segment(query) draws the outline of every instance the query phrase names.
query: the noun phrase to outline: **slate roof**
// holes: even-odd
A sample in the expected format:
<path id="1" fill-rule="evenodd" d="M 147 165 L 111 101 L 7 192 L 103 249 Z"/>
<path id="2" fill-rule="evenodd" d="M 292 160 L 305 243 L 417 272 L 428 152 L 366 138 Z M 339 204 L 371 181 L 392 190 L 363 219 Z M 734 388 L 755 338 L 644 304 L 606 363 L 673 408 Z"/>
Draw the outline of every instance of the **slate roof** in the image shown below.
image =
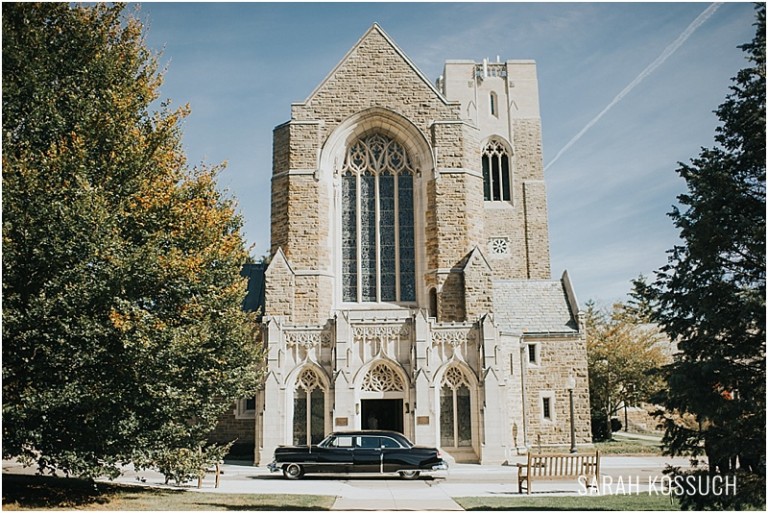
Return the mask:
<path id="1" fill-rule="evenodd" d="M 493 282 L 494 306 L 495 320 L 502 330 L 517 333 L 560 333 L 577 334 L 579 325 L 575 319 L 576 312 L 572 312 L 566 290 L 563 282 L 559 280 L 499 280 Z"/>

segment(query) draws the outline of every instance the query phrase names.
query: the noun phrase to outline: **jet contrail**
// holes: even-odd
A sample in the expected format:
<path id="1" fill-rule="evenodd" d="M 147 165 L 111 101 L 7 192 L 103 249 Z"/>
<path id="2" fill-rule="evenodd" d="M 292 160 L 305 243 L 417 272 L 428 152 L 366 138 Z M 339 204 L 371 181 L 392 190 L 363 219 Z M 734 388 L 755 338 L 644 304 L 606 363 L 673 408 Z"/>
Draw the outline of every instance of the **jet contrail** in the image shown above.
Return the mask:
<path id="1" fill-rule="evenodd" d="M 644 79 L 648 76 L 667 60 L 708 18 L 712 16 L 722 3 L 713 3 L 704 10 L 678 37 L 674 42 L 667 46 L 661 54 L 649 65 L 629 84 L 596 116 L 561 149 L 549 163 L 545 166 L 545 170 L 549 168 L 613 107 L 620 101 L 640 83 Z"/>

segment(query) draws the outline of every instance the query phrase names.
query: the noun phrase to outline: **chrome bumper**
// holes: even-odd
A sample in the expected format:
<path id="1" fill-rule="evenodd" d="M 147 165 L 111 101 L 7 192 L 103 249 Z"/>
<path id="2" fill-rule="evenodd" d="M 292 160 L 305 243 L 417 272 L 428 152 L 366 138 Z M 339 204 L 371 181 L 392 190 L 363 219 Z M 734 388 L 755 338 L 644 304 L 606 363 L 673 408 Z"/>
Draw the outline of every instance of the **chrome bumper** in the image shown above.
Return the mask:
<path id="1" fill-rule="evenodd" d="M 267 465 L 267 469 L 268 468 L 270 472 L 276 472 L 281 470 L 281 468 L 277 463 L 275 460 Z"/>
<path id="2" fill-rule="evenodd" d="M 432 466 L 431 471 L 447 471 L 449 467 L 448 466 L 447 462 L 443 461 L 441 461 L 441 462 Z"/>

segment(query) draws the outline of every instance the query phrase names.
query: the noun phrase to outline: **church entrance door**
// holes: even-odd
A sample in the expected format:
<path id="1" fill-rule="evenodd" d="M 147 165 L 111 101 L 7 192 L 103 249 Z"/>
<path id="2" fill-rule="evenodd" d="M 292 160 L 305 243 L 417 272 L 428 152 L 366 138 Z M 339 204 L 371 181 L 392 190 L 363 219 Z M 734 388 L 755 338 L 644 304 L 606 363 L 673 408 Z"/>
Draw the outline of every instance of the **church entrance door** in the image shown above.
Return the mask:
<path id="1" fill-rule="evenodd" d="M 362 422 L 361 424 L 363 429 L 376 429 L 396 431 L 403 433 L 403 399 L 361 399 L 361 406 Z"/>

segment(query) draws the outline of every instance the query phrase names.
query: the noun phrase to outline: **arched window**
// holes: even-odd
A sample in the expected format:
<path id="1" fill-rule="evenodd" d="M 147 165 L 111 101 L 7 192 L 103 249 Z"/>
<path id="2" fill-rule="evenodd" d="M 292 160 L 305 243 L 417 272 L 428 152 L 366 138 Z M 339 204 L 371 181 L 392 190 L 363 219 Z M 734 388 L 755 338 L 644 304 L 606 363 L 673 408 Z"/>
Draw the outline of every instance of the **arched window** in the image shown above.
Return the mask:
<path id="1" fill-rule="evenodd" d="M 509 156 L 505 145 L 500 141 L 493 139 L 488 142 L 483 151 L 482 158 L 482 162 L 484 186 L 484 197 L 485 201 L 510 201 L 511 195 L 511 182 L 509 160 Z"/>
<path id="2" fill-rule="evenodd" d="M 498 102 L 497 95 L 495 92 L 491 92 L 489 96 L 490 112 L 492 116 L 497 117 L 498 117 Z"/>
<path id="3" fill-rule="evenodd" d="M 413 180 L 414 170 L 405 148 L 397 142 L 381 134 L 372 134 L 359 139 L 348 147 L 342 171 L 342 297 L 345 302 L 415 302 L 414 216 L 413 209 Z"/>
<path id="4" fill-rule="evenodd" d="M 325 437 L 325 393 L 320 378 L 313 369 L 306 368 L 298 376 L 294 393 L 293 440 L 294 445 L 309 445 L 318 443 Z"/>
<path id="5" fill-rule="evenodd" d="M 443 379 L 440 397 L 440 421 L 441 447 L 460 447 L 471 446 L 471 417 L 470 390 L 466 378 L 460 368 L 453 366 L 446 371 Z"/>

